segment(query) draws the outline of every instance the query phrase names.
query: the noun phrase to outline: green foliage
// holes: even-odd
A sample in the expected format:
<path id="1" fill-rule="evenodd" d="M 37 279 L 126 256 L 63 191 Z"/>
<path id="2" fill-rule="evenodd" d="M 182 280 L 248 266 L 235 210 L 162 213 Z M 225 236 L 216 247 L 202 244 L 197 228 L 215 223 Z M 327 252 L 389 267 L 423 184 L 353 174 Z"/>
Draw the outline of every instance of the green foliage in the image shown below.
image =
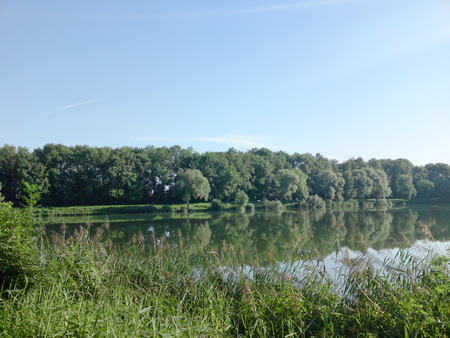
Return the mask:
<path id="1" fill-rule="evenodd" d="M 419 198 L 424 198 L 426 199 L 431 197 L 433 193 L 435 188 L 434 183 L 428 180 L 424 179 L 423 180 L 419 180 L 416 184 L 417 196 Z"/>
<path id="2" fill-rule="evenodd" d="M 247 195 L 244 191 L 241 190 L 237 192 L 235 199 L 235 204 L 237 209 L 243 209 L 247 206 L 249 199 Z"/>
<path id="3" fill-rule="evenodd" d="M 307 198 L 306 202 L 307 207 L 311 209 L 322 209 L 326 207 L 326 203 L 320 196 L 316 195 L 311 195 Z"/>
<path id="4" fill-rule="evenodd" d="M 396 186 L 396 193 L 398 197 L 403 198 L 409 200 L 413 198 L 417 195 L 417 191 L 414 186 L 413 184 L 412 177 L 408 175 L 403 174 L 398 176 L 395 186 Z"/>
<path id="5" fill-rule="evenodd" d="M 223 204 L 221 200 L 217 199 L 213 199 L 211 202 L 211 210 L 216 211 L 222 211 L 223 209 Z"/>
<path id="6" fill-rule="evenodd" d="M 340 173 L 337 174 L 331 170 L 325 170 L 320 172 L 316 179 L 315 184 L 315 190 L 319 196 L 328 201 L 332 201 L 334 200 L 339 201 L 343 201 L 343 195 L 345 182 L 344 179 Z"/>
<path id="7" fill-rule="evenodd" d="M 273 201 L 266 200 L 264 201 L 264 205 L 266 209 L 266 210 L 277 211 L 281 211 L 285 208 L 284 207 L 281 201 L 277 200 Z"/>
<path id="8" fill-rule="evenodd" d="M 250 212 L 254 212 L 255 208 L 255 205 L 252 203 L 247 203 L 247 204 L 245 208 L 246 210 Z"/>
<path id="9" fill-rule="evenodd" d="M 195 169 L 190 169 L 185 172 L 179 174 L 174 190 L 176 195 L 189 206 L 189 202 L 193 199 L 202 199 L 207 200 L 211 189 L 208 181 L 202 174 L 199 170 Z"/>
<path id="10" fill-rule="evenodd" d="M 161 209 L 162 212 L 170 213 L 174 211 L 173 208 L 169 205 L 163 205 Z"/>
<path id="11" fill-rule="evenodd" d="M 172 193 L 178 177 L 189 170 L 200 170 L 210 185 L 210 197 L 229 203 L 240 189 L 252 200 L 272 200 L 276 199 L 302 201 L 313 193 L 328 201 L 359 199 L 384 199 L 389 197 L 413 199 L 415 188 L 421 199 L 436 198 L 442 200 L 450 200 L 450 165 L 441 163 L 416 166 L 404 159 L 372 159 L 367 162 L 360 158 L 338 163 L 319 154 L 288 154 L 282 151 L 274 152 L 264 148 L 241 152 L 231 149 L 225 152 L 207 152 L 199 155 L 192 148 L 184 149 L 178 146 L 137 148 L 127 147 L 118 148 L 79 146 L 70 147 L 59 144 L 48 144 L 31 152 L 26 148 L 7 145 L 0 148 L 0 172 L 1 192 L 6 201 L 11 201 L 16 207 L 27 203 L 27 193 L 23 181 L 40 188 L 40 204 L 47 206 L 150 204 L 175 204 L 180 196 Z M 412 178 L 413 186 L 402 179 L 405 175 Z"/>
<path id="12" fill-rule="evenodd" d="M 41 190 L 43 189 L 35 184 L 31 184 L 25 181 L 22 182 L 22 183 L 24 187 L 23 190 L 24 194 L 23 199 L 25 203 L 25 205 L 29 207 L 33 207 L 37 206 L 41 196 Z"/>
<path id="13" fill-rule="evenodd" d="M 78 228 L 72 237 L 54 233 L 41 251 L 43 268 L 46 276 L 28 287 L 27 292 L 10 292 L 1 302 L 0 321 L 1 335 L 7 337 L 91 336 L 144 337 L 164 336 L 179 337 L 297 337 L 351 337 L 355 336 L 398 337 L 410 336 L 427 337 L 445 337 L 450 335 L 449 305 L 448 296 L 450 291 L 449 256 L 416 257 L 400 251 L 397 257 L 377 263 L 378 269 L 364 256 L 353 260 L 344 253 L 338 280 L 330 279 L 319 260 L 279 264 L 263 267 L 247 265 L 244 269 L 234 249 L 225 243 L 219 255 L 207 246 L 196 246 L 180 233 L 171 241 L 163 235 L 135 233 L 131 241 L 122 246 L 112 243 L 107 225 L 95 229 L 87 224 Z"/>
<path id="14" fill-rule="evenodd" d="M 23 182 L 25 181 L 31 184 L 35 184 L 41 187 L 42 192 L 46 192 L 48 188 L 49 184 L 45 165 L 39 162 L 37 158 L 30 153 L 27 148 L 21 147 L 17 147 L 10 145 L 5 145 L 0 148 L 0 181 L 2 184 L 2 193 L 6 200 L 11 202 L 16 206 L 26 203 L 23 199 L 24 194 L 23 187 L 24 189 Z"/>
<path id="15" fill-rule="evenodd" d="M 282 169 L 277 171 L 275 175 L 275 179 L 276 189 L 279 197 L 284 200 L 286 199 L 290 199 L 294 196 L 298 199 L 305 199 L 309 195 L 307 184 L 307 176 L 299 169 Z"/>
<path id="16" fill-rule="evenodd" d="M 33 226 L 33 216 L 30 209 L 22 209 L 14 208 L 11 203 L 1 202 L 0 205 L 0 286 L 6 288 L 18 286 L 22 287 L 28 282 L 33 282 L 37 275 L 39 266 L 37 241 L 36 240 L 37 234 Z"/>

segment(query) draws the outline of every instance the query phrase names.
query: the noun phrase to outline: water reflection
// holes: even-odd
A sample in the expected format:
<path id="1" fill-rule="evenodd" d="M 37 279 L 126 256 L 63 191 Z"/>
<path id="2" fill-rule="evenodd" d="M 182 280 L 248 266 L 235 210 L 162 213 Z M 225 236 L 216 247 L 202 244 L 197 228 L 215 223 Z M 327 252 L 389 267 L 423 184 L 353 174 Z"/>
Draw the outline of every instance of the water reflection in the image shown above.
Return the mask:
<path id="1" fill-rule="evenodd" d="M 417 240 L 426 239 L 437 241 L 445 241 L 450 239 L 450 208 L 434 208 L 360 211 L 322 210 L 307 212 L 286 211 L 282 212 L 226 213 L 204 213 L 184 215 L 155 214 L 137 215 L 113 215 L 109 217 L 110 233 L 126 243 L 131 239 L 133 235 L 140 232 L 148 239 L 151 232 L 157 237 L 176 238 L 181 236 L 183 243 L 193 251 L 207 249 L 220 255 L 234 255 L 245 263 L 264 265 L 277 262 L 316 258 L 323 259 L 344 246 L 350 250 L 365 253 L 374 250 L 411 247 Z M 73 229 L 88 220 L 98 226 L 105 222 L 105 217 L 82 220 L 66 220 L 68 230 Z M 59 232 L 59 223 L 47 226 L 49 232 L 54 231 Z"/>

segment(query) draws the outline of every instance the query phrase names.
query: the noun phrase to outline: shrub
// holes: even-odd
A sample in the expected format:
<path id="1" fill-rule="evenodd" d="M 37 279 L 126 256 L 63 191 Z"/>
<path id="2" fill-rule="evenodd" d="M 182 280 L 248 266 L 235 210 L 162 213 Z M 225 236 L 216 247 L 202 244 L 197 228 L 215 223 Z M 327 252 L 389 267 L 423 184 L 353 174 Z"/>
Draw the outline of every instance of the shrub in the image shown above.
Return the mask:
<path id="1" fill-rule="evenodd" d="M 246 210 L 250 212 L 254 212 L 255 208 L 255 205 L 252 203 L 248 203 L 246 207 Z"/>
<path id="2" fill-rule="evenodd" d="M 313 209 L 320 208 L 324 208 L 326 207 L 326 203 L 325 202 L 320 196 L 316 195 L 312 195 L 308 197 L 307 201 L 309 208 Z"/>
<path id="3" fill-rule="evenodd" d="M 223 204 L 221 200 L 217 199 L 213 199 L 211 202 L 211 210 L 215 211 L 219 211 L 223 210 Z"/>
<path id="4" fill-rule="evenodd" d="M 0 287 L 6 288 L 13 287 L 23 287 L 28 281 L 32 281 L 36 276 L 39 268 L 39 252 L 35 235 L 33 228 L 33 217 L 30 209 L 22 209 L 14 208 L 11 203 L 0 202 Z"/>
<path id="5" fill-rule="evenodd" d="M 248 202 L 249 199 L 247 195 L 244 191 L 241 190 L 237 192 L 235 200 L 235 204 L 237 209 L 243 209 L 247 206 Z"/>
<path id="6" fill-rule="evenodd" d="M 280 200 L 270 201 L 266 200 L 265 202 L 265 206 L 266 210 L 271 210 L 280 211 L 284 209 L 284 207 Z"/>
<path id="7" fill-rule="evenodd" d="M 169 213 L 173 212 L 173 210 L 171 206 L 169 205 L 163 205 L 163 207 L 161 209 L 162 212 Z"/>

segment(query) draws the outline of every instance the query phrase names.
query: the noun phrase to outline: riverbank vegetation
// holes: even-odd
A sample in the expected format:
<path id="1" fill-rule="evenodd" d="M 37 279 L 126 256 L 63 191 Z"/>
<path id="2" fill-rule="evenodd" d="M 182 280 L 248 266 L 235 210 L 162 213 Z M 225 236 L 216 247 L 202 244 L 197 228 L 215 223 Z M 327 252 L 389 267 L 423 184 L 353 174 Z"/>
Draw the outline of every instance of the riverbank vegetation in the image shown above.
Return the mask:
<path id="1" fill-rule="evenodd" d="M 242 152 L 231 148 L 225 152 L 208 152 L 201 154 L 190 148 L 172 147 L 118 148 L 79 146 L 70 147 L 58 144 L 48 144 L 31 152 L 26 148 L 7 145 L 0 148 L 0 172 L 1 192 L 7 201 L 13 202 L 17 206 L 26 204 L 27 189 L 34 187 L 41 196 L 40 204 L 49 207 L 72 206 L 128 205 L 157 205 L 219 200 L 225 203 L 234 201 L 241 190 L 252 202 L 293 200 L 302 208 L 318 205 L 336 203 L 346 200 L 359 200 L 362 205 L 368 199 L 382 200 L 392 198 L 424 202 L 450 200 L 450 165 L 441 163 L 416 166 L 406 159 L 350 159 L 341 163 L 326 158 L 321 155 L 275 152 L 261 147 Z M 194 186 L 194 182 L 203 182 L 202 185 Z M 197 178 L 188 181 L 189 176 Z"/>
<path id="2" fill-rule="evenodd" d="M 116 244 L 108 222 L 96 227 L 85 223 L 69 236 L 64 226 L 48 235 L 31 227 L 33 221 L 28 210 L 16 209 L 2 202 L 0 209 L 2 216 L 2 230 L 21 234 L 23 245 L 15 246 L 14 257 L 2 242 L 0 258 L 9 263 L 7 275 L 2 263 L 2 296 L 0 300 L 0 335 L 6 337 L 78 337 L 101 336 L 154 337 L 239 337 L 381 336 L 398 337 L 410 336 L 441 337 L 450 336 L 450 308 L 448 297 L 450 291 L 449 256 L 424 253 L 418 256 L 402 250 L 396 257 L 382 261 L 369 260 L 367 256 L 353 257 L 345 251 L 335 258 L 342 264 L 335 277 L 329 276 L 321 259 L 273 263 L 269 266 L 245 265 L 240 252 L 226 242 L 216 251 L 206 245 L 196 245 L 180 230 L 173 238 L 151 232 L 135 234 L 126 244 Z"/>

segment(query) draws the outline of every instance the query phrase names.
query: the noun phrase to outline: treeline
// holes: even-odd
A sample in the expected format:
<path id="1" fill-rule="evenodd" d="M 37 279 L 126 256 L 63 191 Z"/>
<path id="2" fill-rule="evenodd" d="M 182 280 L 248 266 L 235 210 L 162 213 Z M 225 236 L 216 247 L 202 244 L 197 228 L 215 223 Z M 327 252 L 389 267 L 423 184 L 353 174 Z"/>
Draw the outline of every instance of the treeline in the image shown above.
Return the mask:
<path id="1" fill-rule="evenodd" d="M 225 152 L 211 152 L 199 153 L 190 148 L 184 149 L 179 146 L 165 147 L 150 146 L 143 148 L 123 147 L 119 148 L 78 146 L 71 147 L 58 144 L 48 144 L 31 152 L 27 148 L 7 145 L 0 148 L 0 173 L 1 193 L 6 200 L 18 205 L 24 203 L 31 190 L 39 189 L 41 195 L 40 204 L 48 206 L 171 203 L 180 202 L 179 198 L 173 191 L 179 174 L 190 169 L 197 169 L 208 179 L 211 190 L 209 198 L 224 201 L 233 201 L 238 191 L 244 191 L 251 200 L 292 200 L 305 201 L 320 198 L 326 201 L 361 200 L 373 198 L 431 199 L 450 200 L 450 165 L 441 163 L 416 166 L 406 159 L 372 159 L 366 162 L 361 158 L 353 158 L 341 163 L 328 159 L 321 155 L 275 152 L 265 148 L 257 148 L 242 152 L 232 148 Z"/>

